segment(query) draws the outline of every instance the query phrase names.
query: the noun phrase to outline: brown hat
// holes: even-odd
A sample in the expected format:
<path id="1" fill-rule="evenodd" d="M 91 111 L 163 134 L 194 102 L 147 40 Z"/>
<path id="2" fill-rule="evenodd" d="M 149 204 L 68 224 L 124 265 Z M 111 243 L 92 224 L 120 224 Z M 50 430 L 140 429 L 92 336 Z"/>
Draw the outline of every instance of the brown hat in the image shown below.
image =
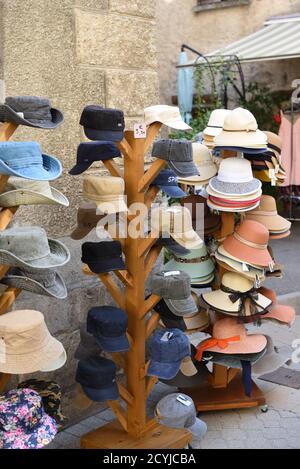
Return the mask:
<path id="1" fill-rule="evenodd" d="M 196 210 L 200 207 L 203 207 L 204 213 L 204 234 L 208 235 L 218 230 L 220 226 L 221 222 L 221 217 L 218 215 L 212 213 L 209 209 L 207 205 L 207 199 L 199 195 L 190 195 L 181 200 L 181 204 L 184 206 L 190 211 L 192 219 L 193 228 L 197 231 L 197 220 L 199 223 L 199 215 L 201 216 L 202 211 Z"/>
<path id="2" fill-rule="evenodd" d="M 119 177 L 105 176 L 95 176 L 89 175 L 84 177 L 83 182 L 83 196 L 87 199 L 95 202 L 97 206 L 97 213 L 105 213 L 110 214 L 128 211 L 124 196 L 125 188 L 125 184 L 123 178 Z"/>
<path id="3" fill-rule="evenodd" d="M 82 239 L 88 235 L 95 227 L 96 229 L 97 224 L 103 217 L 103 215 L 96 215 L 96 207 L 95 203 L 84 202 L 79 206 L 77 213 L 77 226 L 70 235 L 72 239 L 77 240 Z"/>

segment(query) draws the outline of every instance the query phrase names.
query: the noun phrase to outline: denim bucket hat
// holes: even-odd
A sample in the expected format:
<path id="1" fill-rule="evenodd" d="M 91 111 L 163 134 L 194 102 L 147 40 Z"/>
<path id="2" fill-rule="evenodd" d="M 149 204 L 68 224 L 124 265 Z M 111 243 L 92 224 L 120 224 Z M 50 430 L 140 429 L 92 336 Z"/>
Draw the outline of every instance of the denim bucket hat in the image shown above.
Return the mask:
<path id="1" fill-rule="evenodd" d="M 125 124 L 124 114 L 121 110 L 106 108 L 96 105 L 89 105 L 84 108 L 81 116 L 80 123 L 83 126 L 86 137 L 91 140 L 102 141 L 118 142 L 122 140 L 124 136 Z"/>
<path id="2" fill-rule="evenodd" d="M 85 360 L 79 360 L 76 373 L 76 380 L 81 386 L 85 394 L 90 400 L 98 402 L 104 402 L 108 400 L 117 400 L 119 396 L 118 386 L 116 380 L 116 366 L 113 361 L 102 357 L 91 357 Z"/>
<path id="3" fill-rule="evenodd" d="M 62 166 L 60 162 L 57 158 L 42 153 L 40 145 L 36 142 L 0 142 L 0 174 L 11 176 L 15 176 L 27 179 L 42 181 L 48 181 L 56 179 L 62 174 Z"/>
<path id="4" fill-rule="evenodd" d="M 125 270 L 126 268 L 125 264 L 122 258 L 122 249 L 120 241 L 102 241 L 100 242 L 87 242 L 82 245 L 82 262 L 87 264 L 90 269 L 93 273 L 99 273 L 108 272 L 116 270 Z"/>
<path id="5" fill-rule="evenodd" d="M 43 129 L 54 129 L 64 122 L 64 118 L 62 112 L 52 107 L 49 99 L 40 97 L 30 96 L 18 96 L 14 97 L 7 97 L 4 104 L 0 104 L 0 122 L 11 122 L 20 125 Z"/>
<path id="6" fill-rule="evenodd" d="M 175 328 L 176 329 L 167 329 L 155 331 L 150 340 L 149 347 L 149 352 L 150 364 L 147 372 L 148 376 L 153 376 L 165 379 L 171 379 L 175 377 L 180 369 L 184 366 L 183 361 L 184 359 L 189 358 L 191 365 L 191 349 L 188 337 L 180 330 Z M 184 373 L 184 368 L 181 369 Z"/>
<path id="7" fill-rule="evenodd" d="M 23 227 L 13 227 L 0 232 L 0 263 L 4 265 L 8 265 L 20 267 L 40 269 L 46 269 L 58 267 L 65 265 L 70 259 L 70 253 L 66 246 L 58 240 L 48 239 L 46 232 L 43 228 L 37 227 L 25 226 Z"/>
<path id="8" fill-rule="evenodd" d="M 46 413 L 43 406 L 41 396 L 35 391 L 26 387 L 25 389 L 14 389 L 9 391 L 0 398 L 0 449 L 38 449 L 42 448 L 51 442 L 57 433 L 57 428 L 55 420 Z"/>
<path id="9" fill-rule="evenodd" d="M 214 264 L 210 256 L 207 251 L 205 244 L 200 247 L 192 250 L 188 254 L 184 255 L 173 255 L 173 258 L 165 264 L 164 268 L 171 271 L 174 270 L 180 270 L 185 272 L 191 277 L 191 281 L 197 280 L 201 280 L 202 277 L 206 278 L 214 272 L 215 268 Z"/>
<path id="10" fill-rule="evenodd" d="M 89 310 L 87 318 L 87 332 L 93 334 L 97 342 L 104 351 L 109 352 L 123 352 L 129 350 L 129 342 L 126 334 L 128 323 L 128 318 L 126 313 L 122 309 L 111 306 L 104 306 L 100 307 L 95 307 Z"/>
<path id="11" fill-rule="evenodd" d="M 158 186 L 162 192 L 166 193 L 168 196 L 176 198 L 182 198 L 188 196 L 178 185 L 178 177 L 174 171 L 170 169 L 163 169 L 151 184 L 153 186 Z"/>
<path id="12" fill-rule="evenodd" d="M 107 160 L 112 159 L 117 157 L 121 157 L 121 153 L 117 146 L 113 143 L 109 141 L 99 141 L 94 142 L 86 142 L 82 143 L 78 146 L 77 155 L 77 160 L 76 164 L 68 173 L 72 175 L 77 175 L 81 174 L 87 170 L 94 162 Z"/>

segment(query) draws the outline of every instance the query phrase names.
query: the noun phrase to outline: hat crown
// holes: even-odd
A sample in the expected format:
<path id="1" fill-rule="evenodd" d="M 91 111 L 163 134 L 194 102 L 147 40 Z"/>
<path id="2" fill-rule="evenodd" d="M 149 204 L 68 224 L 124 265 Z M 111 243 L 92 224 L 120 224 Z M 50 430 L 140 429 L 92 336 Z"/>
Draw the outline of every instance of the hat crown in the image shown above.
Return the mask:
<path id="1" fill-rule="evenodd" d="M 89 242 L 83 243 L 82 248 L 82 258 L 83 262 L 90 261 L 105 259 L 110 259 L 118 257 L 119 258 L 122 254 L 122 249 L 120 241 L 102 241 L 100 242 Z"/>
<path id="2" fill-rule="evenodd" d="M 84 108 L 80 120 L 80 125 L 84 126 L 84 127 L 102 131 L 123 131 L 125 127 L 124 113 L 120 110 L 116 109 L 106 108 L 96 105 L 89 105 Z"/>
<path id="3" fill-rule="evenodd" d="M 122 309 L 111 306 L 104 306 L 102 307 L 95 307 L 90 309 L 88 313 L 87 322 L 87 331 L 97 337 L 98 335 L 106 337 L 117 337 L 126 333 L 128 322 L 128 318 L 126 313 Z"/>
<path id="4" fill-rule="evenodd" d="M 269 240 L 269 231 L 265 226 L 260 223 L 253 220 L 244 220 L 236 229 L 237 234 L 243 239 L 259 245 L 267 245 Z"/>
<path id="5" fill-rule="evenodd" d="M 175 256 L 179 259 L 184 259 L 191 260 L 199 258 L 203 256 L 206 256 L 208 253 L 205 243 L 203 243 L 200 247 L 193 249 L 191 249 L 189 253 L 185 254 L 179 254 Z"/>
<path id="6" fill-rule="evenodd" d="M 103 357 L 94 356 L 88 358 L 84 360 L 79 360 L 76 373 L 76 381 L 80 383 L 83 386 L 90 387 L 96 389 L 101 389 L 107 387 L 116 381 L 116 366 L 112 360 L 107 359 Z"/>
<path id="7" fill-rule="evenodd" d="M 276 147 L 280 150 L 281 150 L 282 146 L 282 138 L 278 135 L 273 132 L 267 131 L 263 131 L 263 132 L 267 137 L 267 139 L 268 145 L 272 145 Z"/>
<path id="8" fill-rule="evenodd" d="M 184 233 L 192 230 L 192 223 L 191 216 L 189 211 L 186 207 L 178 206 L 173 206 L 166 209 L 159 207 L 153 209 L 151 213 L 151 223 L 154 229 L 161 231 L 165 231 L 169 233 Z"/>
<path id="9" fill-rule="evenodd" d="M 174 393 L 168 395 L 161 399 L 157 405 L 156 409 L 156 413 L 159 421 L 163 424 L 168 425 L 174 422 L 174 426 L 178 428 L 187 428 L 192 426 L 196 421 L 196 411 L 194 403 L 192 399 L 188 396 L 181 393 Z M 179 395 L 183 397 L 190 402 L 189 406 L 185 405 L 178 400 Z"/>
<path id="10" fill-rule="evenodd" d="M 161 139 L 161 140 L 154 142 L 152 150 L 152 156 L 168 161 L 189 162 L 193 162 L 192 146 L 192 142 L 185 140 L 181 140 Z"/>
<path id="11" fill-rule="evenodd" d="M 223 275 L 222 280 L 222 282 L 221 282 L 223 286 L 231 289 L 232 290 L 239 292 L 246 292 L 252 289 L 253 287 L 253 282 L 249 279 L 237 273 L 231 272 L 227 272 Z"/>
<path id="12" fill-rule="evenodd" d="M 46 98 L 33 96 L 17 96 L 15 97 L 6 97 L 5 104 L 12 109 L 17 113 L 23 113 L 25 119 L 29 119 L 37 122 L 50 121 L 52 120 L 51 107 L 50 99 Z"/>
<path id="13" fill-rule="evenodd" d="M 40 145 L 36 142 L 0 142 L 0 159 L 9 167 L 14 170 L 35 166 L 43 167 L 43 162 L 42 153 Z"/>
<path id="14" fill-rule="evenodd" d="M 254 116 L 251 112 L 246 109 L 241 108 L 237 108 L 232 111 L 225 117 L 224 122 L 223 129 L 230 131 L 232 130 L 237 131 L 256 131 L 258 128 L 257 122 Z"/>
<path id="15" fill-rule="evenodd" d="M 157 272 L 152 275 L 150 281 L 150 288 L 153 293 L 158 295 L 166 299 L 184 299 L 189 297 L 191 293 L 191 281 L 190 277 L 186 272 L 182 271 L 176 271 L 180 273 L 177 274 L 165 271 L 160 271 L 162 272 Z"/>
<path id="16" fill-rule="evenodd" d="M 49 255 L 50 251 L 47 235 L 44 229 L 39 227 L 29 227 L 23 227 L 8 228 L 4 231 L 0 232 L 0 250 L 6 251 L 26 262 L 41 259 Z"/>
<path id="17" fill-rule="evenodd" d="M 213 338 L 220 339 L 224 339 L 229 338 L 235 336 L 240 336 L 240 340 L 243 340 L 246 336 L 246 330 L 244 325 L 242 324 L 237 323 L 236 319 L 232 318 L 225 318 L 220 320 L 219 320 L 214 324 L 213 329 Z"/>
<path id="18" fill-rule="evenodd" d="M 217 178 L 221 181 L 225 182 L 238 183 L 249 182 L 253 180 L 253 175 L 250 161 L 246 160 L 246 159 L 234 157 L 230 157 L 222 160 L 219 169 Z"/>
<path id="19" fill-rule="evenodd" d="M 145 108 L 144 113 L 145 121 L 147 125 L 156 122 L 161 122 L 163 123 L 169 121 L 182 119 L 179 108 L 175 106 L 163 105 L 156 105 Z"/>
<path id="20" fill-rule="evenodd" d="M 204 145 L 200 143 L 196 142 L 195 141 L 192 145 L 193 156 L 193 160 L 196 165 L 196 166 L 200 166 L 206 163 L 207 163 L 211 162 L 212 166 L 214 164 L 212 160 L 212 154 L 210 150 Z"/>
<path id="21" fill-rule="evenodd" d="M 258 211 L 273 212 L 277 212 L 277 208 L 275 199 L 274 198 L 274 197 L 267 195 L 262 195 L 259 207 L 256 209 L 254 210 Z"/>
<path id="22" fill-rule="evenodd" d="M 13 187 L 14 190 L 17 190 L 32 191 L 52 198 L 52 194 L 51 187 L 48 181 L 37 181 L 19 178 L 17 177 L 14 178 L 10 177 L 9 182 L 9 186 Z"/>
<path id="23" fill-rule="evenodd" d="M 189 341 L 187 337 L 181 330 L 177 329 L 165 329 L 161 330 L 155 331 L 150 340 L 149 348 L 149 352 L 151 359 L 158 362 L 167 363 L 178 362 L 187 356 L 190 356 L 190 345 Z M 167 332 L 171 334 L 169 340 L 162 340 Z"/>
<path id="24" fill-rule="evenodd" d="M 89 175 L 84 177 L 83 182 L 83 194 L 89 196 L 99 196 L 100 198 L 103 196 L 115 196 L 124 195 L 125 187 L 124 179 L 119 177 L 105 176 L 102 177 Z"/>
<path id="25" fill-rule="evenodd" d="M 39 394 L 34 390 L 24 388 L 26 389 L 20 389 L 12 390 L 0 397 L 0 430 L 7 432 L 16 430 L 17 429 L 24 431 L 22 432 L 30 433 L 38 426 L 45 413 L 43 407 L 42 400 Z"/>
<path id="26" fill-rule="evenodd" d="M 210 115 L 209 121 L 207 125 L 207 127 L 218 127 L 223 128 L 225 118 L 233 111 L 226 109 L 214 109 Z"/>

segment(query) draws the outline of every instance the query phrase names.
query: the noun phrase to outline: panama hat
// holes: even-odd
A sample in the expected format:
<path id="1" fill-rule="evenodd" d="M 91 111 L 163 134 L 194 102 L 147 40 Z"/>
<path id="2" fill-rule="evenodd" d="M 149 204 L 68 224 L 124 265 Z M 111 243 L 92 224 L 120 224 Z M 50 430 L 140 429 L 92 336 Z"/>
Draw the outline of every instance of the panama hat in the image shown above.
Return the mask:
<path id="1" fill-rule="evenodd" d="M 227 237 L 223 243 L 223 246 L 228 253 L 241 261 L 263 267 L 267 267 L 273 263 L 273 260 L 268 250 L 269 232 L 261 223 L 251 220 L 245 220 L 236 228 L 233 234 Z"/>
<path id="2" fill-rule="evenodd" d="M 110 214 L 128 211 L 124 196 L 125 188 L 125 184 L 124 179 L 120 177 L 104 176 L 100 177 L 98 176 L 86 175 L 83 180 L 83 196 L 87 199 L 96 203 L 97 207 L 97 213 L 106 213 Z"/>
<path id="3" fill-rule="evenodd" d="M 56 205 L 56 204 L 68 207 L 69 203 L 68 199 L 58 190 L 50 186 L 48 181 L 34 181 L 18 178 L 10 178 L 6 187 L 6 191 L 0 194 L 0 206 L 5 207 L 14 207 L 22 205 L 36 205 L 43 204 Z"/>
<path id="4" fill-rule="evenodd" d="M 235 157 L 231 157 L 222 160 L 219 168 L 218 175 L 212 178 L 209 182 L 209 186 L 217 193 L 225 195 L 249 195 L 258 191 L 261 187 L 261 181 L 254 178 L 251 167 L 251 163 L 246 159 Z"/>
<path id="5" fill-rule="evenodd" d="M 57 267 L 64 265 L 70 260 L 70 253 L 66 246 L 58 240 L 48 239 L 45 230 L 39 227 L 23 226 L 25 227 L 13 227 L 0 232 L 0 263 L 4 265 L 41 269 L 45 269 Z"/>
<path id="6" fill-rule="evenodd" d="M 193 249 L 200 246 L 203 242 L 199 236 L 194 230 L 192 226 L 191 214 L 187 208 L 175 205 L 168 208 L 158 207 L 154 208 L 151 212 L 151 225 L 153 229 L 160 233 L 165 232 L 169 233 L 172 238 L 176 240 L 179 244 L 188 249 Z"/>
<path id="7" fill-rule="evenodd" d="M 254 220 L 261 223 L 269 230 L 270 234 L 270 239 L 274 233 L 274 235 L 278 234 L 282 234 L 284 238 L 289 231 L 292 223 L 279 215 L 278 215 L 276 203 L 275 199 L 271 196 L 267 195 L 262 195 L 261 199 L 260 204 L 257 209 L 251 211 L 246 214 L 246 219 Z"/>
<path id="8" fill-rule="evenodd" d="M 61 275 L 56 271 L 49 269 L 39 269 L 39 270 L 15 267 L 10 269 L 4 278 L 0 279 L 0 283 L 8 286 L 38 294 L 64 300 L 67 296 L 67 291 L 65 283 Z"/>
<path id="9" fill-rule="evenodd" d="M 205 350 L 227 354 L 242 354 L 257 353 L 263 350 L 267 344 L 267 340 L 264 335 L 256 334 L 247 334 L 246 330 L 244 325 L 237 322 L 236 318 L 226 318 L 218 320 L 215 324 L 214 323 L 212 337 L 201 342 L 197 348 L 196 359 L 200 361 Z"/>
<path id="10" fill-rule="evenodd" d="M 262 313 L 267 307 L 271 305 L 272 301 L 268 298 L 257 292 L 254 286 L 254 282 L 244 277 L 238 273 L 231 272 L 227 272 L 223 275 L 220 288 L 217 290 L 202 294 L 201 297 L 208 306 L 214 310 L 220 311 L 224 314 L 236 316 L 243 316 L 249 313 L 254 316 L 255 314 Z M 246 300 L 252 307 L 247 311 L 246 311 Z"/>
<path id="11" fill-rule="evenodd" d="M 256 120 L 252 113 L 246 109 L 240 108 L 236 108 L 227 115 L 224 120 L 223 130 L 215 137 L 214 142 L 216 146 L 247 147 L 266 148 L 267 142 L 267 138 L 265 134 L 259 130 Z"/>
<path id="12" fill-rule="evenodd" d="M 0 372 L 12 374 L 22 374 L 33 373 L 39 371 L 53 371 L 63 366 L 66 361 L 66 353 L 62 344 L 51 335 L 45 322 L 44 316 L 41 312 L 33 310 L 19 310 L 10 312 L 0 316 L 0 333 L 1 341 L 3 345 L 2 350 L 4 350 L 0 357 Z"/>
<path id="13" fill-rule="evenodd" d="M 57 158 L 42 153 L 40 145 L 36 142 L 0 142 L 0 174 L 11 176 L 15 176 L 23 178 L 41 181 L 42 180 L 47 181 L 56 179 L 62 174 L 62 166 L 60 162 Z"/>
<path id="14" fill-rule="evenodd" d="M 222 245 L 220 245 L 215 253 L 215 257 L 217 262 L 221 267 L 225 267 L 226 269 L 234 272 L 238 272 L 247 278 L 252 280 L 256 280 L 263 281 L 265 278 L 265 272 L 263 268 L 255 267 L 247 263 L 244 263 L 238 259 L 233 257 L 226 251 Z"/>
<path id="15" fill-rule="evenodd" d="M 209 207 L 213 210 L 221 212 L 246 212 L 255 208 L 259 205 L 260 198 L 257 202 L 252 203 L 250 201 L 251 205 L 247 203 L 241 203 L 243 202 L 233 204 L 228 201 L 221 201 L 217 200 L 211 196 L 209 196 L 207 203 Z"/>
<path id="16" fill-rule="evenodd" d="M 179 130 L 193 130 L 189 125 L 185 123 L 181 116 L 179 108 L 174 106 L 164 105 L 154 105 L 156 106 L 151 106 L 144 109 L 144 114 L 145 122 L 147 126 L 153 124 L 151 123 L 157 122 L 161 123 L 171 128 Z"/>
<path id="17" fill-rule="evenodd" d="M 294 323 L 296 315 L 295 309 L 291 306 L 278 304 L 276 294 L 274 290 L 265 287 L 261 287 L 258 291 L 266 297 L 272 301 L 272 306 L 268 307 L 268 312 L 261 317 L 261 319 L 271 320 L 275 320 L 277 322 L 291 326 Z"/>
<path id="18" fill-rule="evenodd" d="M 30 96 L 18 96 L 14 97 L 7 97 L 4 104 L 0 104 L 0 122 L 10 122 L 21 125 L 43 129 L 54 129 L 64 122 L 64 118 L 62 112 L 52 107 L 49 99 L 40 97 Z"/>
<path id="19" fill-rule="evenodd" d="M 207 134 L 208 137 L 209 136 L 214 137 L 216 136 L 222 131 L 224 123 L 225 118 L 231 113 L 231 110 L 225 109 L 214 109 L 210 115 L 209 120 L 207 126 L 204 130 L 203 132 L 205 135 L 205 139 Z"/>
<path id="20" fill-rule="evenodd" d="M 196 142 L 192 144 L 193 160 L 199 172 L 199 176 L 192 176 L 184 178 L 179 176 L 178 182 L 185 184 L 195 185 L 203 183 L 208 183 L 208 180 L 217 174 L 217 166 L 213 161 L 211 152 L 206 146 L 200 143 Z"/>

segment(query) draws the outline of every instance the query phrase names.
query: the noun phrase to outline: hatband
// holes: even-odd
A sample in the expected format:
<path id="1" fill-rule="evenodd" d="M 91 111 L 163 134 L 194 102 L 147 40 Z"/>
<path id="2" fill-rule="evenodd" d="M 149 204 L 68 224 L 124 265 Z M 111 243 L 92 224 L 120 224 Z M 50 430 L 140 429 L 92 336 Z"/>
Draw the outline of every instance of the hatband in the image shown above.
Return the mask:
<path id="1" fill-rule="evenodd" d="M 258 249 L 263 250 L 267 249 L 268 245 L 266 244 L 260 244 L 254 243 L 250 241 L 249 241 L 242 237 L 236 232 L 233 233 L 234 238 L 241 242 L 242 243 L 250 247 L 252 247 Z"/>
<path id="2" fill-rule="evenodd" d="M 210 255 L 208 253 L 207 255 L 192 259 L 185 259 L 179 258 L 174 255 L 173 256 L 174 260 L 179 263 L 191 264 L 196 263 L 203 262 L 209 259 L 210 257 Z"/>

